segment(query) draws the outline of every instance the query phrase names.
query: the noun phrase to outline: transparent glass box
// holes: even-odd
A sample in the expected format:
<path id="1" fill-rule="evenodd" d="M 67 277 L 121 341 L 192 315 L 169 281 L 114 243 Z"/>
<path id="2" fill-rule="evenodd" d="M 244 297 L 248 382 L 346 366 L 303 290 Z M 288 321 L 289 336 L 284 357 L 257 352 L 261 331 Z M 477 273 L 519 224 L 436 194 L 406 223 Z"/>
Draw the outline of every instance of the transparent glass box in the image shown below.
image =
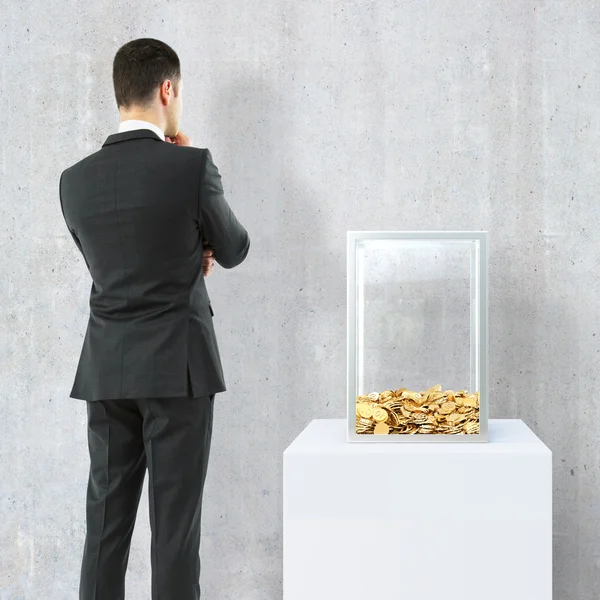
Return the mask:
<path id="1" fill-rule="evenodd" d="M 488 231 L 348 231 L 347 240 L 347 441 L 368 442 L 488 442 Z"/>

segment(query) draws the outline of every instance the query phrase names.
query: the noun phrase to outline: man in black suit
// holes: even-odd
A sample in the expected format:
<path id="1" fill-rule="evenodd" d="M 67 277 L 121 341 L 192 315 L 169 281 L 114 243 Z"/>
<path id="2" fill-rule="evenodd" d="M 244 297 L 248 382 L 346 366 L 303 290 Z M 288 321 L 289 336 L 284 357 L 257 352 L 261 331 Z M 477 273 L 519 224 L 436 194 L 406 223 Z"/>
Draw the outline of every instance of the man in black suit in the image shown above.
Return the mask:
<path id="1" fill-rule="evenodd" d="M 191 140 L 179 131 L 183 86 L 179 60 L 172 48 L 158 40 L 144 37 L 121 46 L 113 61 L 113 82 L 121 122 L 119 131 L 108 136 L 101 149 L 62 171 L 58 192 L 66 225 L 91 274 L 90 317 L 70 397 L 87 401 L 90 468 L 86 502 L 86 532 L 79 591 L 79 600 L 122 600 L 131 539 L 146 468 L 149 475 L 149 501 L 151 536 L 152 600 L 198 600 L 200 596 L 200 527 L 202 496 L 211 442 L 214 396 L 226 389 L 213 323 L 213 312 L 204 279 L 212 270 L 214 261 L 228 270 L 242 263 L 249 251 L 249 236 L 225 200 L 220 175 L 208 149 L 191 147 Z"/>

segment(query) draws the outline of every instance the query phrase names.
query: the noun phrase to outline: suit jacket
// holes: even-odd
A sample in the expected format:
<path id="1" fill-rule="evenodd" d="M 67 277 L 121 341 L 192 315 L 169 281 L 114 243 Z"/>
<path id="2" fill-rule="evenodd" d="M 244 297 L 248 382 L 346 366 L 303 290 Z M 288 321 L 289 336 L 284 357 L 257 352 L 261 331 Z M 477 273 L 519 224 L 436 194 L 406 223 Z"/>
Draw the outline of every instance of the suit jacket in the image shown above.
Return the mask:
<path id="1" fill-rule="evenodd" d="M 64 219 L 92 277 L 89 320 L 70 397 L 91 401 L 137 397 L 156 398 L 188 395 L 188 372 L 193 396 L 209 395 L 226 390 L 220 355 L 213 325 L 213 312 L 203 276 L 203 240 L 213 249 L 215 262 L 227 269 L 237 266 L 247 257 L 250 237 L 225 200 L 220 175 L 209 150 L 166 143 L 149 128 L 110 134 L 101 149 L 62 171 L 59 184 L 59 195 Z"/>

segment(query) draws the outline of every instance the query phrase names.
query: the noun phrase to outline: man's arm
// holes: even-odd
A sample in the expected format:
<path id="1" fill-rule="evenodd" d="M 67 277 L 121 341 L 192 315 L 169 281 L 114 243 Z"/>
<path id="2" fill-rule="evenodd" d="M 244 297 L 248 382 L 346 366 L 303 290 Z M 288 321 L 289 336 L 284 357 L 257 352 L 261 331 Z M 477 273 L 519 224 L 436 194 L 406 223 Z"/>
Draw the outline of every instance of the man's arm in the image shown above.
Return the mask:
<path id="1" fill-rule="evenodd" d="M 67 227 L 77 247 L 81 253 L 89 270 L 89 266 L 86 259 L 80 242 L 74 231 L 71 228 L 68 223 L 65 215 L 63 206 L 62 201 L 62 196 L 61 187 L 64 170 L 61 174 L 59 182 L 59 199 L 62 213 Z"/>
<path id="2" fill-rule="evenodd" d="M 200 231 L 205 242 L 213 251 L 214 259 L 223 267 L 228 269 L 237 266 L 246 258 L 250 244 L 248 233 L 238 220 L 225 199 L 220 175 L 216 166 L 213 162 L 211 152 L 207 148 L 204 154 L 204 166 L 201 170 L 201 176 L 199 196 Z"/>

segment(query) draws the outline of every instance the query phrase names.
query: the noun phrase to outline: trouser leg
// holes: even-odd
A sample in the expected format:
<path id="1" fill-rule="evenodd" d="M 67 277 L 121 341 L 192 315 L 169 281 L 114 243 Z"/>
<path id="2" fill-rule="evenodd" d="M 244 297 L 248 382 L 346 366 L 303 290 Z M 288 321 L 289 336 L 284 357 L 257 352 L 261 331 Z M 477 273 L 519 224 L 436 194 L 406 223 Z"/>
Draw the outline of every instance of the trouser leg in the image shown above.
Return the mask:
<path id="1" fill-rule="evenodd" d="M 86 503 L 86 520 L 87 526 L 81 571 L 79 594 L 80 600 L 124 600 L 125 574 L 129 556 L 131 538 L 144 479 L 146 463 L 143 440 L 143 420 L 135 401 L 122 399 L 87 402 L 90 467 Z"/>
<path id="2" fill-rule="evenodd" d="M 144 416 L 143 428 L 149 477 L 148 487 L 151 531 L 152 600 L 198 600 L 200 596 L 200 562 L 199 553 L 201 526 L 201 508 L 212 434 L 214 395 L 195 398 L 151 399 L 140 401 L 140 408 Z"/>

